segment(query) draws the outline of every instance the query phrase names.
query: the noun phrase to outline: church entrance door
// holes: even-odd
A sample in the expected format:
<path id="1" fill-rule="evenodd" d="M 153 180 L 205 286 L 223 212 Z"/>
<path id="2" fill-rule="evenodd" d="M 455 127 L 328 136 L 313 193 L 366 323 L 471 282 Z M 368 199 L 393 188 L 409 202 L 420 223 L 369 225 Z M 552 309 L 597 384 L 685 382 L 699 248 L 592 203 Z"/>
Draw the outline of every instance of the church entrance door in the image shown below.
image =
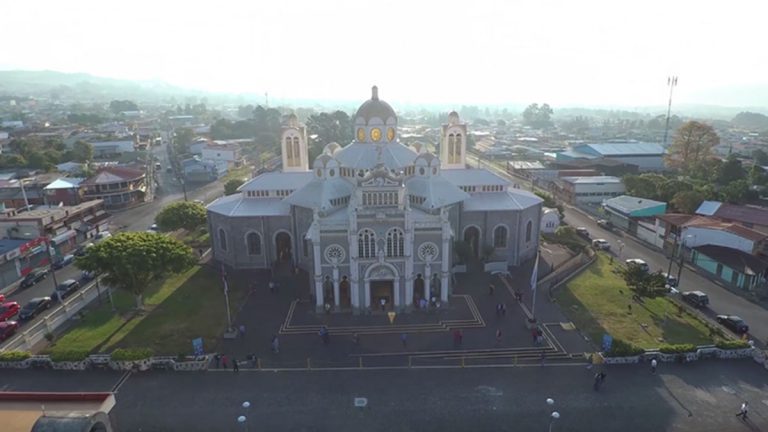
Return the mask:
<path id="1" fill-rule="evenodd" d="M 464 236 L 464 242 L 468 244 L 470 248 L 470 257 L 477 259 L 479 256 L 479 245 L 480 233 L 478 227 L 471 226 L 465 229 Z"/>
<path id="2" fill-rule="evenodd" d="M 392 280 L 384 281 L 370 281 L 371 299 L 371 304 L 370 306 L 372 310 L 382 310 L 382 300 L 384 300 L 384 310 L 388 311 L 394 309 L 394 284 Z"/>
<path id="3" fill-rule="evenodd" d="M 278 262 L 290 262 L 292 259 L 291 249 L 292 251 L 291 242 L 291 238 L 289 234 L 285 232 L 279 232 L 275 238 L 275 244 L 276 258 Z"/>
<path id="4" fill-rule="evenodd" d="M 345 276 L 340 282 L 339 288 L 340 294 L 340 308 L 351 308 L 351 303 L 350 282 Z"/>
<path id="5" fill-rule="evenodd" d="M 421 299 L 425 297 L 425 281 L 420 273 L 414 281 L 413 303 L 417 308 Z M 425 299 L 428 301 L 430 299 Z"/>

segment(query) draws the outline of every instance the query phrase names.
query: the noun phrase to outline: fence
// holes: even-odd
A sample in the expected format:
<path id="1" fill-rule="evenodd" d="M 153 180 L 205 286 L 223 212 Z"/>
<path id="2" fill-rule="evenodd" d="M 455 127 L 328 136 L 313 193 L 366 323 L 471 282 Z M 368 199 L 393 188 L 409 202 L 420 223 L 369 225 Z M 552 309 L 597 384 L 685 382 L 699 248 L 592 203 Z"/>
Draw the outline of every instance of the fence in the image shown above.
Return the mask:
<path id="1" fill-rule="evenodd" d="M 8 351 L 15 350 L 30 351 L 34 345 L 45 339 L 45 335 L 54 331 L 91 302 L 98 297 L 98 291 L 96 287 L 97 281 L 92 281 L 52 311 L 47 313 L 42 319 L 28 327 L 17 335 L 6 342 L 0 347 L 0 351 Z"/>

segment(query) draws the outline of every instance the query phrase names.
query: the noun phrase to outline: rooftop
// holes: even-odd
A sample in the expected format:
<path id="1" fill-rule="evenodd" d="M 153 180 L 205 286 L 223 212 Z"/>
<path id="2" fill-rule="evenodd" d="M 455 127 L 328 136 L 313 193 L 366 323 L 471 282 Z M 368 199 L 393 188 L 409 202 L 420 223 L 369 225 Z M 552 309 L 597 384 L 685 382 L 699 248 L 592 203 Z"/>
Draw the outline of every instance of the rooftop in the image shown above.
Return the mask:
<path id="1" fill-rule="evenodd" d="M 602 143 L 580 144 L 573 149 L 578 152 L 587 152 L 607 156 L 619 156 L 642 155 L 663 155 L 665 151 L 664 147 L 659 144 L 642 142 L 632 142 L 628 143 Z"/>
<path id="2" fill-rule="evenodd" d="M 311 181 L 314 176 L 313 172 L 307 171 L 305 172 L 266 172 L 246 182 L 237 189 L 240 191 L 267 190 L 294 190 L 302 187 Z"/>
<path id="3" fill-rule="evenodd" d="M 492 211 L 519 210 L 529 208 L 542 203 L 542 199 L 532 194 L 517 193 L 517 189 L 515 192 L 510 191 L 478 194 L 473 194 L 467 199 L 463 201 L 463 209 L 468 212 L 475 211 Z"/>
<path id="4" fill-rule="evenodd" d="M 618 184 L 622 183 L 621 179 L 617 177 L 611 176 L 589 176 L 587 177 L 562 177 L 561 180 L 574 184 L 605 184 L 607 183 Z"/>
<path id="5" fill-rule="evenodd" d="M 768 235 L 745 227 L 739 224 L 720 221 L 711 217 L 701 216 L 695 216 L 682 225 L 685 227 L 711 229 L 728 232 L 736 235 L 740 237 L 754 241 L 760 241 L 768 238 Z"/>
<path id="6" fill-rule="evenodd" d="M 666 203 L 658 201 L 625 195 L 623 195 L 612 198 L 605 201 L 605 205 L 610 207 L 624 214 L 629 214 L 634 211 L 642 210 L 662 206 L 666 206 Z"/>
<path id="7" fill-rule="evenodd" d="M 69 189 L 77 188 L 84 180 L 83 178 L 69 178 L 63 177 L 65 178 L 60 178 L 47 185 L 44 190 Z"/>
<path id="8" fill-rule="evenodd" d="M 449 170 L 441 170 L 440 175 L 450 182 L 458 186 L 470 186 L 493 185 L 509 185 L 510 182 L 499 176 L 485 169 L 451 169 Z"/>
<path id="9" fill-rule="evenodd" d="M 246 198 L 241 194 L 232 194 L 234 195 L 225 196 L 214 201 L 207 206 L 208 211 L 232 217 L 274 216 L 286 216 L 290 215 L 290 205 L 287 201 L 278 198 L 272 199 L 254 199 Z"/>
<path id="10" fill-rule="evenodd" d="M 107 184 L 135 180 L 144 177 L 145 171 L 134 168 L 115 166 L 110 166 L 102 169 L 96 174 L 83 181 L 80 185 L 86 185 Z"/>
<path id="11" fill-rule="evenodd" d="M 768 267 L 768 262 L 762 260 L 752 255 L 739 250 L 720 246 L 711 245 L 697 246 L 694 249 L 710 258 L 744 274 L 751 275 L 763 274 Z"/>

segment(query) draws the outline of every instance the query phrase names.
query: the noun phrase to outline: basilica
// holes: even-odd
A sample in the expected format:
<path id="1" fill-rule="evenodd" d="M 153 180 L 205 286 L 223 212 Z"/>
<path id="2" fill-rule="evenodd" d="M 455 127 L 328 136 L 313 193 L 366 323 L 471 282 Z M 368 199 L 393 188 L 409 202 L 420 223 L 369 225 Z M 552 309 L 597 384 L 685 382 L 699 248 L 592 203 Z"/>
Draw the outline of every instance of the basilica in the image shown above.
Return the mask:
<path id="1" fill-rule="evenodd" d="M 398 117 L 390 105 L 379 98 L 377 88 L 373 86 L 371 98 L 362 104 L 352 118 L 355 138 L 351 143 L 329 143 L 310 166 L 306 127 L 293 115 L 286 116 L 281 135 L 282 171 L 261 174 L 241 186 L 238 193 L 218 199 L 207 206 L 214 259 L 235 269 L 274 269 L 280 266 L 300 269 L 309 274 L 317 309 L 361 313 L 372 310 L 409 311 L 424 299 L 449 304 L 455 272 L 464 271 L 466 262 L 475 262 L 482 257 L 487 268 L 506 268 L 519 265 L 537 254 L 542 200 L 532 194 L 512 187 L 509 181 L 487 170 L 468 168 L 466 162 L 468 128 L 456 112 L 451 112 L 441 130 L 438 157 L 421 146 L 406 146 L 398 141 Z"/>

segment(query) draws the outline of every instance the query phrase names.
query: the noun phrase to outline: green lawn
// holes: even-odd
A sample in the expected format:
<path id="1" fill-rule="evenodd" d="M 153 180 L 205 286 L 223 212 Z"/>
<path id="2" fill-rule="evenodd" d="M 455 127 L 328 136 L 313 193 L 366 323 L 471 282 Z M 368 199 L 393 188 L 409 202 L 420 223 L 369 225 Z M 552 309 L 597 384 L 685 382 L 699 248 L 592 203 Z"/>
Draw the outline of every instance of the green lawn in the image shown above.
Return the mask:
<path id="1" fill-rule="evenodd" d="M 626 286 L 622 278 L 611 270 L 619 264 L 617 259 L 611 265 L 608 255 L 599 252 L 597 261 L 556 293 L 557 300 L 566 315 L 596 343 L 600 343 L 603 334 L 607 333 L 616 338 L 631 342 L 643 348 L 656 348 L 663 344 L 677 344 L 682 343 L 705 344 L 712 343 L 708 328 L 703 323 L 686 313 L 679 317 L 677 306 L 664 297 L 644 298 L 642 303 L 632 302 L 632 292 Z M 629 304 L 633 305 L 631 314 L 628 309 Z"/>
<path id="2" fill-rule="evenodd" d="M 244 181 L 248 181 L 251 177 L 253 172 L 253 168 L 247 165 L 239 168 L 233 168 L 228 170 L 226 175 L 221 179 L 222 183 L 225 183 L 230 180 L 234 179 L 238 179 Z"/>
<path id="3" fill-rule="evenodd" d="M 119 291 L 114 292 L 113 297 L 118 312 L 113 313 L 105 295 L 104 304 L 88 311 L 82 321 L 57 340 L 48 351 L 65 350 L 85 350 L 93 352 L 109 352 L 117 348 L 135 347 L 140 348 L 150 348 L 157 354 L 176 355 L 182 353 L 190 353 L 192 349 L 191 340 L 202 336 L 206 350 L 213 349 L 216 339 L 226 327 L 226 317 L 221 278 L 217 271 L 207 267 L 196 266 L 185 272 L 171 277 L 149 288 L 145 297 L 145 313 L 137 315 L 133 313 L 134 301 L 132 295 Z M 230 281 L 230 301 L 233 313 L 244 300 L 247 293 L 245 281 Z"/>

